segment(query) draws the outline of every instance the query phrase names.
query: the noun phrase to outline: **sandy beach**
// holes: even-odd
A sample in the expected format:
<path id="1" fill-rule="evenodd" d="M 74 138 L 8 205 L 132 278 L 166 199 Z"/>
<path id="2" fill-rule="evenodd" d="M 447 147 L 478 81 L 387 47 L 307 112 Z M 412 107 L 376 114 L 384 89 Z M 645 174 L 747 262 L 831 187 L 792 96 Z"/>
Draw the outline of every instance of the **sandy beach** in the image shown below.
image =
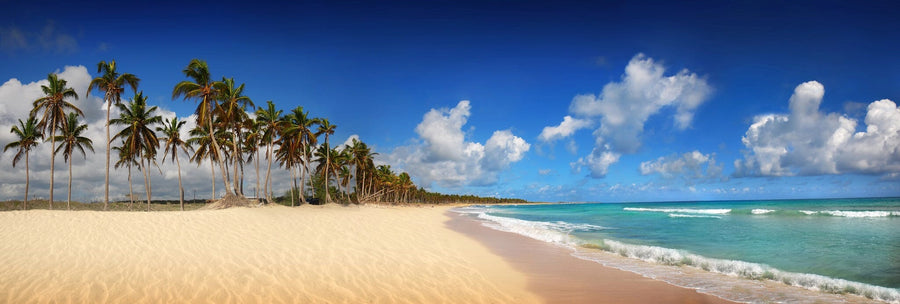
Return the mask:
<path id="1" fill-rule="evenodd" d="M 526 303 L 557 302 L 640 302 L 649 296 L 680 303 L 724 302 L 719 299 L 592 263 L 578 260 L 560 251 L 526 242 L 514 235 L 488 229 L 473 222 L 461 222 L 445 207 L 378 207 L 307 206 L 296 208 L 272 206 L 260 208 L 243 208 L 182 212 L 13 211 L 0 213 L 0 301 L 11 303 L 38 302 L 113 303 L 176 303 L 180 302 L 251 303 Z M 547 273 L 550 264 L 569 263 L 558 270 L 576 266 L 584 271 Z M 529 247 L 528 254 L 510 254 L 511 249 Z M 545 262 L 533 262 L 536 256 Z"/>

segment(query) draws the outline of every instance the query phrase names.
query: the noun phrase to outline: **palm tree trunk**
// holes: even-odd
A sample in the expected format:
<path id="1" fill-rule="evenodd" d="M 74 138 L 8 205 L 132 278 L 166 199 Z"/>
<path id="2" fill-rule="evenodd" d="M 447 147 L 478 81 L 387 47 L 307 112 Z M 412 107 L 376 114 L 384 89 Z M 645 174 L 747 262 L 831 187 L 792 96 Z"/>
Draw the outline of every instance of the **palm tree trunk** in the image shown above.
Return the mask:
<path id="1" fill-rule="evenodd" d="M 270 176 L 271 170 L 272 158 L 271 151 L 272 145 L 271 140 L 267 146 L 267 160 L 268 164 L 267 168 L 266 177 L 264 185 L 264 189 L 265 193 L 264 194 L 268 203 L 272 203 L 271 196 L 269 190 Z"/>
<path id="2" fill-rule="evenodd" d="M 304 168 L 307 172 L 309 168 L 306 168 L 305 163 L 298 169 L 300 176 L 300 178 L 301 182 L 299 186 L 300 192 L 300 200 L 302 204 L 306 204 L 308 203 L 305 199 L 305 181 Z"/>
<path id="3" fill-rule="evenodd" d="M 51 165 L 50 184 L 49 205 L 49 209 L 53 211 L 54 189 L 54 183 L 55 161 L 55 126 L 51 126 Z"/>
<path id="4" fill-rule="evenodd" d="M 30 152 L 26 151 L 26 188 L 24 201 L 23 206 L 23 210 L 27 210 L 28 197 L 30 182 L 30 175 L 29 170 L 30 172 L 29 161 L 29 153 Z"/>
<path id="5" fill-rule="evenodd" d="M 128 177 L 129 187 L 130 197 L 129 195 L 130 200 L 129 207 L 129 211 L 133 211 L 134 196 L 133 192 L 132 171 L 132 166 L 129 162 L 128 167 Z"/>
<path id="6" fill-rule="evenodd" d="M 212 106 L 213 105 L 209 104 L 208 114 L 208 118 L 209 136 L 214 150 L 213 152 L 218 162 L 220 167 L 224 185 L 225 185 L 225 195 L 233 193 L 232 189 L 230 187 L 227 177 L 227 171 L 225 167 L 224 161 L 224 157 L 219 157 L 221 150 L 215 138 L 215 132 L 213 127 L 212 112 Z"/>
<path id="7" fill-rule="evenodd" d="M 290 171 L 291 177 L 290 190 L 291 202 L 291 206 L 294 207 L 294 193 L 296 185 L 296 180 L 294 171 L 288 165 L 288 170 Z M 302 193 L 301 196 L 302 198 Z"/>
<path id="8" fill-rule="evenodd" d="M 72 166 L 73 160 L 70 154 L 70 158 L 68 163 L 69 171 L 68 187 L 67 202 L 67 210 L 71 210 L 70 207 L 71 196 L 72 178 Z"/>
<path id="9" fill-rule="evenodd" d="M 235 194 L 243 195 L 242 190 L 239 186 L 238 181 L 238 170 L 239 158 L 241 157 L 241 153 L 238 149 L 238 133 L 236 129 L 232 134 L 233 163 L 234 168 L 233 169 L 233 186 L 235 190 Z"/>
<path id="10" fill-rule="evenodd" d="M 259 148 L 257 147 L 255 152 L 256 156 L 255 160 L 256 178 L 256 182 L 255 195 L 258 200 L 260 198 L 259 193 L 260 182 L 259 163 Z"/>
<path id="11" fill-rule="evenodd" d="M 109 98 L 109 92 L 107 92 L 107 96 L 106 100 L 107 104 L 106 130 L 106 139 L 107 137 L 106 146 L 106 164 L 105 183 L 105 187 L 104 206 L 103 210 L 108 210 L 109 196 L 109 186 L 110 164 L 110 152 L 111 148 L 110 143 L 110 116 L 111 104 Z"/>
<path id="12" fill-rule="evenodd" d="M 144 164 L 144 159 L 142 159 L 140 164 L 141 166 L 144 177 L 145 183 L 145 190 L 147 198 L 147 210 L 149 213 L 150 209 L 150 203 L 151 203 L 149 187 L 148 178 L 148 174 L 146 166 Z"/>
<path id="13" fill-rule="evenodd" d="M 182 184 L 182 177 L 181 172 L 180 161 L 178 157 L 178 152 L 176 149 L 175 154 L 176 163 L 178 168 L 178 175 L 179 187 L 180 199 L 181 211 L 185 211 L 184 206 L 184 190 Z"/>
<path id="14" fill-rule="evenodd" d="M 214 165 L 213 160 L 211 155 L 210 160 L 211 175 L 212 187 L 212 194 L 210 200 L 215 200 L 216 195 L 215 194 L 215 176 Z"/>

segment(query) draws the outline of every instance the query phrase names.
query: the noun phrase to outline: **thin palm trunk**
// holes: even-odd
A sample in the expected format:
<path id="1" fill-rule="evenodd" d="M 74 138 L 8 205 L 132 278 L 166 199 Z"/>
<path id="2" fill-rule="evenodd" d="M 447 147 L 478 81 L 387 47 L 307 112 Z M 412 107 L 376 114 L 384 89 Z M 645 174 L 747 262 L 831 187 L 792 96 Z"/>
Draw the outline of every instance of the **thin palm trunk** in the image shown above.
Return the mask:
<path id="1" fill-rule="evenodd" d="M 129 211 L 133 211 L 134 195 L 133 191 L 132 172 L 132 166 L 129 162 L 128 167 L 128 176 L 129 188 L 130 196 Z"/>
<path id="2" fill-rule="evenodd" d="M 239 159 L 241 157 L 241 153 L 238 149 L 238 135 L 236 131 L 232 135 L 232 147 L 234 156 L 233 157 L 233 186 L 235 190 L 235 194 L 243 195 L 243 191 L 242 187 L 239 187 L 238 173 L 238 169 Z"/>
<path id="3" fill-rule="evenodd" d="M 210 160 L 211 175 L 212 187 L 212 194 L 210 200 L 215 200 L 216 195 L 215 186 L 215 175 L 213 159 L 211 157 Z"/>
<path id="4" fill-rule="evenodd" d="M 23 210 L 27 210 L 28 196 L 29 193 L 30 179 L 29 154 L 26 150 L 26 188 L 24 201 L 23 206 Z"/>
<path id="5" fill-rule="evenodd" d="M 147 168 L 144 163 L 144 159 L 142 159 L 140 164 L 142 168 L 142 170 L 144 177 L 145 190 L 147 198 L 147 210 L 149 213 L 151 206 L 150 189 Z"/>
<path id="6" fill-rule="evenodd" d="M 111 145 L 110 132 L 110 120 L 111 104 L 109 96 L 109 91 L 106 94 L 107 109 L 106 126 L 106 162 L 105 185 L 104 210 L 108 210 L 109 196 L 109 186 L 110 164 Z"/>
<path id="7" fill-rule="evenodd" d="M 256 156 L 255 160 L 256 178 L 256 182 L 255 195 L 258 200 L 260 198 L 259 193 L 260 182 L 259 161 L 259 150 L 257 147 L 255 152 Z"/>
<path id="8" fill-rule="evenodd" d="M 307 204 L 308 203 L 305 199 L 305 181 L 304 168 L 308 173 L 308 168 L 307 168 L 305 163 L 298 169 L 300 176 L 300 178 L 301 182 L 299 187 L 300 189 L 300 199 L 303 204 Z"/>
<path id="9" fill-rule="evenodd" d="M 177 149 L 175 152 L 175 158 L 178 169 L 178 175 L 179 187 L 180 199 L 181 211 L 185 211 L 184 206 L 184 191 L 182 183 L 182 179 L 180 161 L 177 154 Z"/>
<path id="10" fill-rule="evenodd" d="M 73 158 L 70 157 L 68 164 L 69 170 L 68 186 L 67 203 L 67 210 L 71 210 L 70 207 L 71 198 L 72 180 L 72 166 Z"/>
<path id="11" fill-rule="evenodd" d="M 265 182 L 264 185 L 265 196 L 267 201 L 267 203 L 271 203 L 271 198 L 269 188 L 270 178 L 272 159 L 272 145 L 271 140 L 267 146 L 267 162 L 268 162 Z"/>
<path id="12" fill-rule="evenodd" d="M 291 197 L 291 206 L 294 207 L 294 193 L 296 185 L 296 180 L 294 171 L 289 166 L 288 169 L 290 171 L 291 177 L 291 185 L 290 189 Z M 301 196 L 302 198 L 302 194 L 301 192 Z"/>
<path id="13" fill-rule="evenodd" d="M 214 136 L 215 132 L 214 132 L 212 116 L 212 106 L 213 105 L 209 104 L 209 109 L 208 126 L 210 130 L 209 135 L 214 151 L 213 150 L 215 156 L 221 155 L 220 152 L 221 150 Z M 229 194 L 233 193 L 228 182 L 227 175 L 227 171 L 225 167 L 224 161 L 224 157 L 217 157 L 223 180 L 225 187 L 225 197 Z"/>
<path id="14" fill-rule="evenodd" d="M 49 205 L 49 209 L 53 211 L 54 191 L 54 183 L 55 161 L 55 128 L 51 127 L 51 165 L 50 184 Z"/>

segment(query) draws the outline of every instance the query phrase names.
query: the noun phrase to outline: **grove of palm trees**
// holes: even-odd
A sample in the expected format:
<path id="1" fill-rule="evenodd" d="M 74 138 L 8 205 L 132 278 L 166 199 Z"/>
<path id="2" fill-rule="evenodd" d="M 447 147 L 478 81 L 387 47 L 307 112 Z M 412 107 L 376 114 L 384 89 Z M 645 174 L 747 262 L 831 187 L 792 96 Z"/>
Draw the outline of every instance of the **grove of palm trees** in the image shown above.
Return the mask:
<path id="1" fill-rule="evenodd" d="M 314 117 L 300 106 L 285 110 L 279 109 L 272 100 L 259 107 L 244 93 L 245 85 L 237 83 L 233 77 L 214 80 L 206 61 L 193 58 L 182 71 L 186 79 L 174 85 L 172 99 L 195 103 L 195 127 L 184 132 L 190 136 L 182 138 L 183 127 L 187 121 L 178 118 L 164 119 L 139 88 L 140 79 L 133 74 L 120 72 L 115 61 L 100 61 L 97 66 L 98 76 L 91 81 L 87 92 L 100 91 L 106 104 L 106 175 L 102 210 L 109 209 L 109 178 L 111 154 L 115 152 L 114 170 L 128 170 L 129 210 L 136 200 L 132 176 L 135 169 L 142 175 L 144 195 L 147 211 L 151 211 L 152 181 L 161 161 L 175 162 L 178 169 L 178 200 L 181 211 L 185 210 L 185 191 L 182 185 L 180 152 L 188 156 L 187 162 L 199 166 L 209 161 L 213 207 L 226 207 L 256 204 L 260 202 L 290 205 L 335 203 L 356 204 L 373 202 L 392 203 L 444 203 L 448 202 L 481 203 L 521 202 L 525 201 L 432 193 L 417 187 L 407 173 L 393 171 L 389 165 L 375 165 L 375 152 L 364 142 L 354 139 L 348 145 L 335 145 L 329 141 L 338 126 L 326 118 Z M 15 149 L 14 166 L 25 156 L 26 184 L 22 209 L 28 208 L 29 154 L 38 144 L 51 144 L 49 208 L 53 209 L 54 167 L 56 154 L 62 153 L 69 169 L 67 208 L 71 208 L 72 160 L 77 151 L 87 158 L 87 150 L 93 153 L 95 143 L 82 135 L 89 127 L 78 120 L 85 115 L 73 102 L 80 97 L 57 74 L 48 74 L 49 85 L 42 86 L 44 96 L 33 101 L 33 109 L 25 120 L 11 130 L 18 140 L 5 145 L 4 150 Z M 273 170 L 287 170 L 290 174 L 290 189 L 281 196 L 274 196 L 271 176 Z M 254 193 L 245 193 L 245 176 L 256 174 Z M 223 196 L 216 196 L 216 183 L 224 189 Z M 109 133 L 112 125 L 120 128 L 116 134 Z M 114 106 L 119 117 L 109 117 Z M 132 92 L 129 99 L 125 88 Z"/>

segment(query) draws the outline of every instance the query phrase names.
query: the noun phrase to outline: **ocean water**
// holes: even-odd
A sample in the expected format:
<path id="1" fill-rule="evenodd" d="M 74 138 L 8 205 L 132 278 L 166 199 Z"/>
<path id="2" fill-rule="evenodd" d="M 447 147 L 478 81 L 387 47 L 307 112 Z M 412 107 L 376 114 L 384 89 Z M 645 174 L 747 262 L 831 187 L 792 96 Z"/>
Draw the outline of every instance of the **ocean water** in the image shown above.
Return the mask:
<path id="1" fill-rule="evenodd" d="M 690 287 L 728 299 L 746 302 L 822 302 L 816 295 L 852 294 L 887 303 L 900 303 L 900 198 L 866 198 L 861 199 L 774 200 L 695 202 L 571 204 L 464 207 L 454 211 L 483 220 L 486 226 L 531 237 L 543 241 L 573 248 L 573 255 L 671 282 L 676 285 Z M 616 255 L 590 254 L 595 250 L 607 251 Z M 747 285 L 736 289 L 734 284 Z"/>

